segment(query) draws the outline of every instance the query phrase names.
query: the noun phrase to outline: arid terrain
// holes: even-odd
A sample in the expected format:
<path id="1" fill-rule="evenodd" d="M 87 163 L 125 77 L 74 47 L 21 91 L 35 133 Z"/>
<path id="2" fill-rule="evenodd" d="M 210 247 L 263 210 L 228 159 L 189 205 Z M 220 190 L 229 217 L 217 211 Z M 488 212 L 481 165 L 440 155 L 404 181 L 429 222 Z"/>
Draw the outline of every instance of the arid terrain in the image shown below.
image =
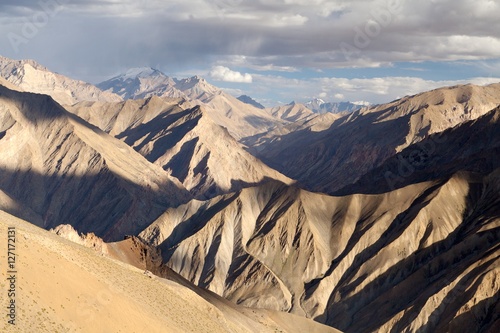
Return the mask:
<path id="1" fill-rule="evenodd" d="M 500 84 L 448 86 L 371 107 L 349 104 L 346 111 L 337 112 L 338 105 L 315 110 L 313 105 L 295 103 L 267 109 L 243 102 L 197 76 L 179 80 L 152 69 L 133 69 L 95 86 L 57 74 L 32 61 L 0 60 L 0 235 L 7 235 L 9 226 L 16 229 L 18 325 L 14 329 L 5 322 L 0 323 L 3 332 L 451 332 L 497 333 L 500 329 Z M 7 294 L 6 269 L 2 265 L 1 293 Z M 2 264 L 7 252 L 2 243 Z"/>
<path id="2" fill-rule="evenodd" d="M 287 332 L 300 331 L 333 333 L 338 331 L 297 316 L 263 310 L 253 310 L 237 306 L 184 281 L 178 283 L 179 278 L 161 278 L 150 273 L 145 274 L 145 270 L 112 258 L 131 248 L 126 244 L 121 248 L 112 244 L 109 256 L 70 241 L 0 211 L 0 233 L 6 234 L 7 226 L 16 228 L 18 264 L 18 289 L 17 304 L 19 311 L 15 328 L 3 321 L 0 325 L 2 332 L 157 332 Z M 0 287 L 2 291 L 7 288 L 3 272 Z M 1 261 L 5 259 L 3 247 Z"/>

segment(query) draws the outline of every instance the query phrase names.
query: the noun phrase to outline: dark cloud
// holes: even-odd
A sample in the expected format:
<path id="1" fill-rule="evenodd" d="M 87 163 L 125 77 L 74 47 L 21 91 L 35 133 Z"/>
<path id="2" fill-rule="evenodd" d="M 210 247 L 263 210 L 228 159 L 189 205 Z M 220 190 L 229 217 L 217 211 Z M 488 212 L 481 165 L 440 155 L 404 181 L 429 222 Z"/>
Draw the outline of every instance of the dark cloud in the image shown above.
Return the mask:
<path id="1" fill-rule="evenodd" d="M 0 6 L 0 54 L 14 58 L 34 58 L 50 68 L 95 82 L 128 67 L 148 65 L 158 67 L 167 72 L 179 72 L 194 68 L 204 68 L 208 72 L 214 65 L 235 66 L 257 70 L 275 68 L 289 70 L 304 68 L 369 67 L 401 61 L 434 61 L 496 59 L 500 57 L 500 24 L 495 14 L 500 12 L 500 3 L 489 0 L 442 0 L 428 1 L 380 0 L 373 1 L 283 0 L 254 1 L 236 0 L 187 1 L 179 0 L 92 1 L 84 0 L 3 0 Z M 28 24 L 37 24 L 36 33 L 25 34 Z M 13 45 L 12 36 L 18 36 L 17 43 Z M 57 8 L 52 12 L 47 12 L 47 8 Z M 43 14 L 47 14 L 46 23 Z"/>

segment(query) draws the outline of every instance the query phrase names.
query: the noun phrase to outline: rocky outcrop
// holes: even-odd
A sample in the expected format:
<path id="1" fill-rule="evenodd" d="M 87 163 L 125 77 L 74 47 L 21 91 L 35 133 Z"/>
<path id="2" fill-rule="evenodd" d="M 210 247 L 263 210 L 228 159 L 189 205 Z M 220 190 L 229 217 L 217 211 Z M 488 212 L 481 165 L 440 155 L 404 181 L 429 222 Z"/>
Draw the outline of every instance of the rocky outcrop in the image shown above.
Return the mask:
<path id="1" fill-rule="evenodd" d="M 64 225 L 60 225 L 56 227 L 48 230 L 60 236 L 73 242 L 95 250 L 97 252 L 103 254 L 108 254 L 108 248 L 106 243 L 102 239 L 98 237 L 93 233 L 81 234 L 76 231 L 71 225 L 67 224 Z"/>
<path id="2" fill-rule="evenodd" d="M 32 314 L 28 316 L 18 315 L 14 326 L 5 321 L 0 322 L 0 331 L 5 332 L 53 332 L 62 331 L 94 333 L 121 331 L 132 332 L 239 332 L 245 333 L 260 332 L 293 332 L 339 333 L 335 329 L 298 316 L 237 306 L 180 278 L 160 278 L 146 271 L 96 253 L 16 218 L 0 210 L 0 233 L 7 235 L 7 228 L 14 228 L 16 233 L 16 253 L 21 260 L 16 261 L 16 267 L 19 271 L 16 287 L 16 299 L 18 308 Z"/>

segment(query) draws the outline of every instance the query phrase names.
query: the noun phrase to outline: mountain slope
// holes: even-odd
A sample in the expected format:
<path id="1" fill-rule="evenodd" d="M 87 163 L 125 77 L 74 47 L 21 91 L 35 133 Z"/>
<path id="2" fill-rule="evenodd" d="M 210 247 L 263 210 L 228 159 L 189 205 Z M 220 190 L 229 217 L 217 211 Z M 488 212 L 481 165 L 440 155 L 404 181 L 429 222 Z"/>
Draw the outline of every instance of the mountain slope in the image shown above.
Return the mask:
<path id="1" fill-rule="evenodd" d="M 333 123 L 342 117 L 340 114 L 325 113 L 323 114 L 316 114 L 298 121 L 276 127 L 267 132 L 249 136 L 239 141 L 247 147 L 247 149 L 256 156 L 259 156 L 261 151 L 266 150 L 266 148 L 276 145 L 280 144 L 276 141 L 280 141 L 285 138 L 287 140 L 286 145 L 290 147 L 294 145 L 298 147 L 305 145 L 304 142 L 310 139 L 315 139 L 314 133 L 325 131 L 331 127 Z"/>
<path id="2" fill-rule="evenodd" d="M 69 109 L 74 113 L 127 143 L 150 161 L 156 164 L 181 181 L 184 185 L 195 197 L 208 198 L 221 194 L 235 191 L 273 179 L 289 183 L 291 180 L 272 169 L 244 150 L 227 131 L 213 122 L 203 107 L 190 108 L 184 104 L 177 104 L 178 100 L 167 100 L 154 96 L 146 100 L 129 100 L 118 104 L 102 103 L 80 103 Z"/>
<path id="3" fill-rule="evenodd" d="M 354 184 L 338 191 L 338 195 L 354 193 L 382 193 L 411 184 L 439 177 L 448 177 L 463 169 L 484 174 L 491 172 L 500 165 L 498 158 L 500 151 L 500 106 L 475 120 L 468 121 L 440 133 L 436 133 L 417 143 L 406 148 L 401 152 L 386 160 L 383 164 L 364 175 Z"/>
<path id="4" fill-rule="evenodd" d="M 500 172 L 485 177 L 463 173 L 443 181 L 426 182 L 376 196 L 357 195 L 344 197 L 331 197 L 307 192 L 275 183 L 244 190 L 237 194 L 216 198 L 206 202 L 193 202 L 168 211 L 139 236 L 160 248 L 168 266 L 199 286 L 209 289 L 239 304 L 274 309 L 307 316 L 346 332 L 399 331 L 426 331 L 445 332 L 479 312 L 482 319 L 468 324 L 469 332 L 491 332 L 498 319 L 494 315 L 500 289 L 498 238 L 500 234 L 500 213 L 499 208 Z"/>
<path id="5" fill-rule="evenodd" d="M 181 184 L 158 167 L 150 163 L 128 146 L 69 113 L 48 96 L 16 92 L 0 86 L 0 189 L 0 195 L 5 203 L 4 209 L 13 214 L 25 214 L 35 217 L 31 221 L 44 228 L 50 228 L 63 223 L 70 223 L 80 231 L 91 231 L 107 239 L 119 239 L 128 234 L 134 234 L 150 223 L 167 208 L 187 202 L 191 196 Z"/>
<path id="6" fill-rule="evenodd" d="M 443 88 L 398 100 L 391 103 L 357 111 L 334 122 L 330 128 L 316 133 L 311 133 L 307 129 L 293 132 L 267 140 L 267 145 L 259 147 L 257 156 L 273 168 L 299 181 L 311 190 L 332 194 L 344 187 L 355 182 L 361 175 L 380 165 L 384 161 L 410 145 L 420 141 L 434 133 L 440 132 L 466 121 L 475 119 L 496 107 L 500 104 L 500 83 L 482 87 L 470 85 Z"/>
<path id="7" fill-rule="evenodd" d="M 144 269 L 137 268 L 100 255 L 96 252 L 31 225 L 0 210 L 0 232 L 6 236 L 8 226 L 16 230 L 16 253 L 20 259 L 17 264 L 18 276 L 16 299 L 18 307 L 16 326 L 10 326 L 5 319 L 0 325 L 2 332 L 133 332 L 305 332 L 338 332 L 312 321 L 290 315 L 239 307 L 185 282 L 178 282 L 173 272 L 171 278 L 161 278 L 144 273 Z M 2 270 L 1 288 L 6 290 L 5 277 Z"/>
<path id="8" fill-rule="evenodd" d="M 260 109 L 264 109 L 265 107 L 261 104 L 255 100 L 251 97 L 246 95 L 242 95 L 237 98 L 237 99 L 244 103 L 249 104 L 256 107 Z"/>
<path id="9" fill-rule="evenodd" d="M 303 104 L 295 103 L 285 105 L 266 109 L 274 117 L 292 122 L 296 122 L 298 121 L 305 120 L 314 116 L 314 112 L 309 109 Z"/>
<path id="10" fill-rule="evenodd" d="M 395 188 L 385 192 L 382 176 L 376 172 L 366 175 L 362 188 L 372 179 L 376 195 L 357 194 L 335 197 L 312 193 L 278 183 L 270 183 L 206 201 L 194 201 L 168 211 L 140 234 L 141 238 L 160 248 L 167 265 L 186 278 L 235 302 L 250 306 L 276 309 L 310 317 L 346 332 L 400 331 L 417 332 L 448 332 L 466 328 L 468 332 L 495 332 L 499 325 L 498 306 L 500 291 L 500 196 L 500 161 L 498 157 L 500 109 L 497 108 L 481 117 L 430 137 L 435 147 L 419 163 L 419 169 L 413 173 L 399 176 L 406 179 Z M 387 161 L 388 170 L 395 172 L 401 165 L 401 158 Z M 422 147 L 419 142 L 398 154 L 404 156 Z M 421 143 L 430 146 L 425 140 Z"/>
<path id="11" fill-rule="evenodd" d="M 24 91 L 49 95 L 60 104 L 67 105 L 71 105 L 80 101 L 101 101 L 116 102 L 122 99 L 118 96 L 109 92 L 104 92 L 92 85 L 84 82 L 72 79 L 50 71 L 46 68 L 31 60 L 23 60 L 17 61 L 0 56 L 0 76 L 4 78 Z"/>

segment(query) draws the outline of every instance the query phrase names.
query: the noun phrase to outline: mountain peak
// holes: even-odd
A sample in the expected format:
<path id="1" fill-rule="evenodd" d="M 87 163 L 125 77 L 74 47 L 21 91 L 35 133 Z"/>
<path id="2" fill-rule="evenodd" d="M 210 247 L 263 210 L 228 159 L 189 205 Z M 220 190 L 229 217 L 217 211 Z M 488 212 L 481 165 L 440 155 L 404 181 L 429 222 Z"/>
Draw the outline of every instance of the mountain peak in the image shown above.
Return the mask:
<path id="1" fill-rule="evenodd" d="M 124 73 L 114 77 L 97 85 L 102 90 L 107 91 L 109 90 L 119 95 L 124 99 L 139 98 L 146 98 L 152 95 L 161 95 L 166 91 L 175 91 L 171 94 L 177 97 L 183 97 L 181 93 L 172 88 L 175 84 L 173 80 L 161 71 L 150 67 L 138 67 L 136 68 L 131 68 Z"/>
<path id="2" fill-rule="evenodd" d="M 121 100 L 120 97 L 109 92 L 103 92 L 96 87 L 88 83 L 70 78 L 52 71 L 33 60 L 14 60 L 0 56 L 0 76 L 23 91 L 49 95 L 56 100 L 59 104 L 71 105 L 81 101 L 101 101 L 116 102 Z"/>
<path id="3" fill-rule="evenodd" d="M 310 105 L 321 106 L 321 105 L 326 103 L 325 101 L 319 98 L 315 98 L 305 104 L 306 105 Z"/>
<path id="4" fill-rule="evenodd" d="M 46 71 L 50 71 L 47 68 L 41 65 L 34 60 L 30 59 L 16 60 L 11 59 L 0 55 L 0 68 L 5 67 L 10 65 L 10 66 L 14 65 L 16 67 L 22 67 L 27 64 L 28 64 L 32 67 L 38 70 Z"/>
<path id="5" fill-rule="evenodd" d="M 188 86 L 188 85 L 192 87 L 200 83 L 203 83 L 208 84 L 204 78 L 198 75 L 197 75 L 183 79 L 177 79 L 175 80 L 177 84 L 180 84 L 184 86 Z"/>
<path id="6" fill-rule="evenodd" d="M 137 68 L 132 68 L 128 70 L 123 74 L 117 77 L 121 77 L 125 79 L 132 78 L 130 79 L 139 78 L 143 78 L 153 76 L 167 76 L 158 70 L 150 67 L 139 67 Z"/>

